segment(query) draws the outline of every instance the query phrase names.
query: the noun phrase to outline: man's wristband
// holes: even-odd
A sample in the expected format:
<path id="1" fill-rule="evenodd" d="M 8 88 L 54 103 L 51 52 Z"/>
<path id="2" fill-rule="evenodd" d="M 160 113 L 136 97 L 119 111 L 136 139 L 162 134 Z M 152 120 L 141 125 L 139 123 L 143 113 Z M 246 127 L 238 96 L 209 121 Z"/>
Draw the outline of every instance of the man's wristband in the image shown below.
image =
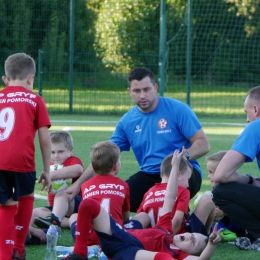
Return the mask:
<path id="1" fill-rule="evenodd" d="M 245 175 L 249 177 L 248 185 L 249 183 L 250 185 L 253 184 L 254 179 L 253 178 L 251 175 L 247 174 Z"/>

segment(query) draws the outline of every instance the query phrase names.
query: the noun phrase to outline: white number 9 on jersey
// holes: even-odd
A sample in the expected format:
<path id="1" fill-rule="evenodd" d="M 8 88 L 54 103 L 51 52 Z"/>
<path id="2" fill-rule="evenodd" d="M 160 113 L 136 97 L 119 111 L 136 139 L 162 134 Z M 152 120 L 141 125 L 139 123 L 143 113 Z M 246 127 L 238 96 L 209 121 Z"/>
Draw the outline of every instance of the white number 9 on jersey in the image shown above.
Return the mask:
<path id="1" fill-rule="evenodd" d="M 7 139 L 10 135 L 13 129 L 15 120 L 15 113 L 13 109 L 9 107 L 7 108 L 5 108 L 0 111 L 0 141 L 3 141 Z"/>

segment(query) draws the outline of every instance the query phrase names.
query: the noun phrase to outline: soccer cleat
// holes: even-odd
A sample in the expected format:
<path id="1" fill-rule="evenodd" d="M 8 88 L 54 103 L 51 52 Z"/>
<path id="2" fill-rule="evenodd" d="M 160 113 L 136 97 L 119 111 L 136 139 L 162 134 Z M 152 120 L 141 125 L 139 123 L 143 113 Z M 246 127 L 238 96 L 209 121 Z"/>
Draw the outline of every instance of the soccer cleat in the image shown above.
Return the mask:
<path id="1" fill-rule="evenodd" d="M 36 217 L 34 220 L 34 224 L 40 228 L 49 228 L 49 226 L 54 225 L 56 228 L 60 238 L 61 236 L 61 221 L 52 213 L 45 218 L 40 217 Z"/>
<path id="2" fill-rule="evenodd" d="M 65 257 L 61 259 L 63 260 L 88 260 L 88 258 L 83 258 L 77 254 L 72 253 L 68 255 Z"/>
<path id="3" fill-rule="evenodd" d="M 40 238 L 37 237 L 33 235 L 32 234 L 30 239 L 28 239 L 28 236 L 25 241 L 25 245 L 40 245 L 41 243 L 41 242 Z"/>
<path id="4" fill-rule="evenodd" d="M 245 237 L 239 237 L 235 240 L 235 244 L 239 249 L 246 250 L 250 250 L 251 248 L 251 243 L 249 238 Z"/>
<path id="5" fill-rule="evenodd" d="M 230 242 L 235 241 L 237 237 L 236 233 L 232 232 L 228 230 L 224 230 L 220 232 L 220 235 L 222 239 L 222 242 Z"/>
<path id="6" fill-rule="evenodd" d="M 61 226 L 61 222 L 53 213 L 49 215 L 45 218 L 40 217 L 36 217 L 34 221 L 34 224 L 40 228 L 49 228 L 49 226 L 53 225 L 59 227 Z"/>
<path id="7" fill-rule="evenodd" d="M 25 255 L 26 257 L 26 253 L 25 249 L 21 255 L 17 249 L 14 249 L 13 252 L 12 259 L 15 260 L 26 260 Z"/>

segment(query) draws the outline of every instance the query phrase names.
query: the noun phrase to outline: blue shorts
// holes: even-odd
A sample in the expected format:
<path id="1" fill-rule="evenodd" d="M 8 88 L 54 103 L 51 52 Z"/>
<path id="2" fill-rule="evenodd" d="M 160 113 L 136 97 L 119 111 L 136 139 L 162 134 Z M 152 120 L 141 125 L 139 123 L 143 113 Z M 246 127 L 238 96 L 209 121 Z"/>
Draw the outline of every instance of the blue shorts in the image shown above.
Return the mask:
<path id="1" fill-rule="evenodd" d="M 141 242 L 122 228 L 120 225 L 116 223 L 112 217 L 110 215 L 110 224 L 112 232 L 112 236 L 95 230 L 98 236 L 100 241 L 101 247 L 106 256 L 111 258 L 114 260 L 134 260 L 136 255 L 137 251 L 141 250 L 145 250 Z"/>
<path id="2" fill-rule="evenodd" d="M 185 227 L 187 231 L 187 232 L 194 233 L 199 233 L 206 236 L 210 236 L 209 235 L 206 230 L 205 226 L 200 220 L 193 212 L 191 215 L 187 217 Z"/>
<path id="3" fill-rule="evenodd" d="M 34 190 L 36 179 L 36 172 L 30 172 L 26 173 L 16 172 L 10 171 L 0 170 L 0 204 L 3 204 L 11 198 L 15 201 L 19 201 L 18 200 L 19 197 L 28 195 L 34 192 Z"/>
<path id="4" fill-rule="evenodd" d="M 74 243 L 76 240 L 75 235 L 76 229 L 77 221 L 75 221 L 71 224 L 70 229 L 70 230 Z"/>
<path id="5" fill-rule="evenodd" d="M 75 206 L 74 204 L 74 209 L 73 213 L 78 213 L 78 209 L 80 204 L 82 200 L 82 197 L 78 195 L 77 194 L 74 198 Z M 53 210 L 53 206 L 46 206 L 46 208 L 47 208 L 51 211 Z"/>

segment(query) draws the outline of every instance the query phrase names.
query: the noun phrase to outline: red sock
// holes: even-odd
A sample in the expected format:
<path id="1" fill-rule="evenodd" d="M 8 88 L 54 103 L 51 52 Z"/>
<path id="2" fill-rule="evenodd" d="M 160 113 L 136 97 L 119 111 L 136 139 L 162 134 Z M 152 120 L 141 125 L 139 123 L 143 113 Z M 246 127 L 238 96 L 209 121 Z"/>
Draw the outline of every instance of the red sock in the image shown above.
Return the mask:
<path id="1" fill-rule="evenodd" d="M 0 259 L 3 260 L 8 260 L 12 259 L 13 247 L 14 241 L 13 236 L 14 238 L 14 224 L 13 222 L 14 216 L 17 210 L 17 205 L 7 206 L 0 205 L 0 221 L 1 225 L 0 240 Z"/>
<path id="2" fill-rule="evenodd" d="M 155 255 L 154 260 L 173 260 L 174 259 L 170 254 L 166 253 L 158 252 L 160 253 L 158 253 Z"/>
<path id="3" fill-rule="evenodd" d="M 100 211 L 100 204 L 94 200 L 90 198 L 86 199 L 84 199 L 80 204 L 78 214 L 76 230 L 75 236 L 76 242 L 75 240 L 74 252 L 84 258 L 86 258 L 87 252 L 87 247 L 88 235 L 90 230 L 94 231 L 92 225 L 92 219 L 97 217 L 99 215 Z"/>
<path id="4" fill-rule="evenodd" d="M 30 196 L 25 196 L 27 197 L 20 197 L 18 200 L 18 208 L 15 216 L 14 219 L 15 230 L 14 235 L 14 248 L 18 250 L 20 252 L 18 253 L 23 253 L 24 249 L 24 244 L 28 231 L 33 208 L 34 201 L 34 197 Z"/>

